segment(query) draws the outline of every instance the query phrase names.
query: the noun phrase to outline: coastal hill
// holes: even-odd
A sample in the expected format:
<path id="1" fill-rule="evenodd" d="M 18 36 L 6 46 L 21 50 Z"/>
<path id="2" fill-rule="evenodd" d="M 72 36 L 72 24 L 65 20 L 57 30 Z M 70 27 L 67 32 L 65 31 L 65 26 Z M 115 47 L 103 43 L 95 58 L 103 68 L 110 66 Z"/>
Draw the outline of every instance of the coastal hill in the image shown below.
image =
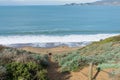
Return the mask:
<path id="1" fill-rule="evenodd" d="M 26 52 L 23 47 L 23 49 L 0 46 L 0 80 L 88 80 L 89 77 L 90 79 L 91 80 L 120 80 L 120 35 L 116 36 L 114 36 L 103 40 L 97 41 L 99 42 L 94 42 L 84 47 L 76 49 L 70 50 L 68 50 L 68 47 L 59 47 L 59 49 L 56 48 L 46 49 L 46 51 L 44 51 L 40 48 L 36 48 L 28 47 Z M 39 49 L 39 51 L 37 52 L 35 51 Z M 55 51 L 56 49 L 60 51 Z M 44 52 L 46 53 L 48 54 L 44 54 Z"/>
<path id="2" fill-rule="evenodd" d="M 76 3 L 64 4 L 67 5 L 72 5 L 70 6 L 77 5 L 113 5 L 120 6 L 120 0 L 102 0 L 98 1 L 90 3 Z"/>

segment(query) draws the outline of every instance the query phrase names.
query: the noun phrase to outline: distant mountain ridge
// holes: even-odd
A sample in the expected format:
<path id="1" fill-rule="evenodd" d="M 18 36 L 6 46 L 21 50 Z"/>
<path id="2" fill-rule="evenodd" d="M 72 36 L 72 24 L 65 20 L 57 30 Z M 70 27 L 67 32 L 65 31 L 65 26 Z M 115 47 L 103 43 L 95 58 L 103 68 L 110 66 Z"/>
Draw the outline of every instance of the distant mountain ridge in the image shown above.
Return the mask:
<path id="1" fill-rule="evenodd" d="M 113 5 L 120 6 L 120 0 L 101 0 L 99 1 L 98 1 L 90 3 L 77 3 L 65 4 L 68 5 Z"/>
<path id="2" fill-rule="evenodd" d="M 120 5 L 120 0 L 103 0 L 101 1 L 97 1 L 90 4 L 94 5 Z"/>

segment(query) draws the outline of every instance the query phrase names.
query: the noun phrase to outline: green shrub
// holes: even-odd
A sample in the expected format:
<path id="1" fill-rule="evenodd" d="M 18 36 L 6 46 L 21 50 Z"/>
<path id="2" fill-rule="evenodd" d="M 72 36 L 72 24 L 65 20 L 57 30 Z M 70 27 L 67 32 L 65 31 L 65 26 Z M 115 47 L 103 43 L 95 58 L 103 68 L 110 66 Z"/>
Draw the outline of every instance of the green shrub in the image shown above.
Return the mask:
<path id="1" fill-rule="evenodd" d="M 99 44 L 92 44 L 85 47 L 76 51 L 66 54 L 59 55 L 55 55 L 55 61 L 59 61 L 58 62 L 61 67 L 62 71 L 73 71 L 81 68 L 87 65 L 92 62 L 96 65 L 98 65 L 104 63 L 109 63 L 111 61 L 112 64 L 117 63 L 120 61 L 120 42 L 108 42 L 110 43 L 101 44 L 97 45 Z"/>
<path id="2" fill-rule="evenodd" d="M 120 64 L 118 63 L 101 63 L 103 64 L 99 64 L 98 67 L 102 68 L 101 69 L 114 68 L 120 68 Z"/>
<path id="3" fill-rule="evenodd" d="M 42 71 L 38 71 L 37 74 L 37 79 L 40 80 L 48 80 L 48 78 L 46 76 L 47 70 L 40 70 Z"/>
<path id="4" fill-rule="evenodd" d="M 93 42 L 96 44 L 103 44 L 111 42 L 116 42 L 120 41 L 120 35 L 118 36 L 110 37 L 104 40 L 98 41 L 100 42 Z"/>
<path id="5" fill-rule="evenodd" d="M 5 48 L 1 47 L 0 46 L 1 51 L 0 49 L 0 66 L 4 66 L 2 67 L 0 67 L 0 80 L 2 79 L 3 80 L 48 80 L 47 78 L 47 74 L 46 67 L 49 66 L 48 58 L 45 56 L 39 55 L 41 54 L 36 54 L 31 52 L 23 51 L 25 50 L 20 50 L 13 48 L 3 47 Z"/>
<path id="6" fill-rule="evenodd" d="M 5 78 L 7 71 L 6 73 L 6 68 L 2 66 L 0 66 L 0 80 L 6 80 L 6 76 Z"/>
<path id="7" fill-rule="evenodd" d="M 28 63 L 20 63 L 12 62 L 14 63 L 10 63 L 6 65 L 7 73 L 7 80 L 47 80 L 47 72 L 44 72 L 46 71 L 42 68 L 43 67 L 35 63 L 30 62 Z M 39 72 L 39 76 L 38 74 Z"/>

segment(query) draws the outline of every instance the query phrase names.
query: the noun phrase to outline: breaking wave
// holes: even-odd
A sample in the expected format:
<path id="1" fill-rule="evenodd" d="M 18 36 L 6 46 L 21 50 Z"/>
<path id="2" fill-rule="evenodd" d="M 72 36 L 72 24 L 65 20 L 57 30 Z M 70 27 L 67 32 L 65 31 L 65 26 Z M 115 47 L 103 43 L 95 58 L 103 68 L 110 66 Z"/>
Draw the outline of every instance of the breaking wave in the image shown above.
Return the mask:
<path id="1" fill-rule="evenodd" d="M 54 46 L 52 47 L 57 46 L 63 45 L 72 47 L 73 46 L 82 46 L 94 41 L 99 41 L 99 40 L 107 38 L 112 36 L 119 35 L 117 34 L 91 34 L 87 35 L 89 34 L 84 35 L 80 34 L 81 35 L 72 35 L 56 36 L 40 35 L 28 35 L 20 36 L 22 35 L 8 36 L 0 36 L 0 44 L 3 45 L 19 45 L 17 44 L 25 46 L 29 45 L 28 46 L 40 47 L 44 47 L 49 46 L 47 47 Z"/>

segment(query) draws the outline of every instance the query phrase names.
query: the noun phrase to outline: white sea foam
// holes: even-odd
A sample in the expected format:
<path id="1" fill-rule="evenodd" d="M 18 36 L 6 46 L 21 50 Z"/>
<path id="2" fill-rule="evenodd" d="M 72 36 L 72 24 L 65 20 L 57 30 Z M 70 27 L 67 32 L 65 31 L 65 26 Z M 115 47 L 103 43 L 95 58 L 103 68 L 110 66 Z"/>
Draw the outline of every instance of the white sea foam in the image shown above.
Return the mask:
<path id="1" fill-rule="evenodd" d="M 0 36 L 0 44 L 3 45 L 17 44 L 21 44 L 34 43 L 63 43 L 78 42 L 85 42 L 98 41 L 102 39 L 104 39 L 112 36 L 119 35 L 117 34 L 94 34 L 90 35 L 72 35 L 58 36 L 54 36 L 40 35 L 29 35 L 19 36 L 21 35 L 13 36 Z"/>

